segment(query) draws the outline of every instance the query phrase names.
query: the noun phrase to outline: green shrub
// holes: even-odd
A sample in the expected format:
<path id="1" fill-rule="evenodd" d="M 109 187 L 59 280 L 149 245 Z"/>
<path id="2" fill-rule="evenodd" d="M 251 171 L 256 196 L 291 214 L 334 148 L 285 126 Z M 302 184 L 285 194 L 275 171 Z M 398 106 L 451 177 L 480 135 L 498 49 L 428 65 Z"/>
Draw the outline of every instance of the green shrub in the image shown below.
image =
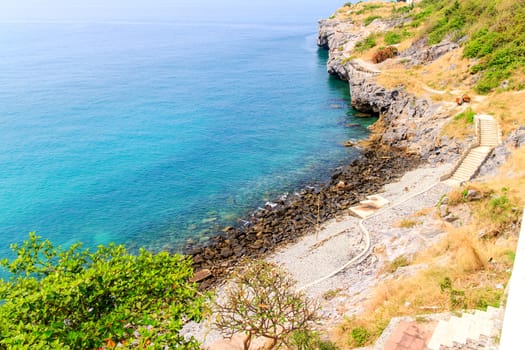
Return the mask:
<path id="1" fill-rule="evenodd" d="M 479 57 L 483 57 L 491 54 L 498 45 L 498 41 L 500 41 L 499 34 L 495 32 L 490 31 L 486 28 L 478 31 L 472 35 L 469 41 L 464 47 L 463 54 L 466 57 L 472 58 Z"/>
<path id="2" fill-rule="evenodd" d="M 404 6 L 396 9 L 394 6 L 392 12 L 395 14 L 405 14 L 409 12 L 413 9 L 413 6 Z"/>
<path id="3" fill-rule="evenodd" d="M 370 35 L 364 39 L 356 43 L 355 48 L 356 51 L 361 53 L 367 50 L 376 46 L 376 44 L 375 35 L 372 34 Z"/>
<path id="4" fill-rule="evenodd" d="M 362 327 L 358 327 L 351 330 L 351 336 L 353 340 L 358 347 L 364 346 L 370 338 L 370 334 L 366 328 Z"/>
<path id="5" fill-rule="evenodd" d="M 356 12 L 356 14 L 360 15 L 366 13 L 364 12 L 369 12 L 382 7 L 380 6 L 382 5 L 370 4 L 365 4 L 362 9 Z"/>
<path id="6" fill-rule="evenodd" d="M 484 94 L 492 91 L 500 86 L 502 81 L 510 78 L 517 69 L 525 67 L 525 3 L 518 1 L 514 2 L 499 0 L 492 1 L 472 0 L 453 1 L 445 0 L 424 0 L 419 3 L 420 12 L 412 17 L 412 26 L 417 27 L 423 22 L 428 23 L 425 33 L 428 35 L 429 43 L 434 44 L 438 43 L 447 37 L 454 41 L 465 37 L 463 52 L 465 57 L 480 59 L 477 63 L 471 67 L 471 74 L 481 74 L 475 88 L 478 93 Z M 525 84 L 509 84 L 509 88 L 515 88 L 520 89 Z"/>
<path id="7" fill-rule="evenodd" d="M 390 45 L 392 45 L 400 43 L 402 39 L 401 35 L 396 32 L 390 31 L 386 33 L 385 32 L 384 38 L 385 44 Z"/>
<path id="8" fill-rule="evenodd" d="M 412 17 L 411 27 L 417 27 L 422 23 L 424 22 L 426 18 L 427 18 L 433 13 L 433 9 L 431 8 L 426 8 L 417 14 Z"/>
<path id="9" fill-rule="evenodd" d="M 365 17 L 364 24 L 366 26 L 368 26 L 370 24 L 376 19 L 382 18 L 383 17 L 376 15 L 372 15 L 374 16 L 370 16 L 366 18 Z"/>
<path id="10" fill-rule="evenodd" d="M 476 113 L 469 107 L 466 110 L 459 114 L 453 117 L 455 118 L 452 118 L 456 121 L 464 120 L 467 124 L 473 124 Z"/>
<path id="11" fill-rule="evenodd" d="M 182 256 L 165 253 L 153 254 L 142 249 L 138 255 L 128 254 L 123 246 L 101 246 L 94 252 L 82 248 L 81 244 L 76 244 L 65 250 L 55 247 L 48 241 L 30 232 L 29 239 L 21 245 L 11 245 L 16 257 L 13 261 L 2 260 L 1 265 L 12 274 L 9 280 L 0 279 L 0 348 L 19 349 L 96 349 L 104 346 L 113 347 L 117 344 L 146 344 L 153 343 L 159 348 L 167 346 L 174 348 L 199 349 L 198 343 L 194 339 L 186 340 L 178 333 L 187 319 L 199 320 L 202 315 L 203 298 L 198 296 L 196 286 L 189 281 L 193 274 L 190 261 Z"/>

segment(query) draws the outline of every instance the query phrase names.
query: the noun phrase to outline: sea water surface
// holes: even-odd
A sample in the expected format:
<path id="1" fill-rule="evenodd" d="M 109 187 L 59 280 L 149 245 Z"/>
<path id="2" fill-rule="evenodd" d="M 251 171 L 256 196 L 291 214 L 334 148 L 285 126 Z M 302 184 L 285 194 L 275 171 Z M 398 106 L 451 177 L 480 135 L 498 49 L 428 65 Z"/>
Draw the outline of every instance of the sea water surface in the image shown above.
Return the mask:
<path id="1" fill-rule="evenodd" d="M 26 239 L 28 231 L 34 231 L 60 245 L 81 241 L 91 246 L 113 242 L 156 249 L 179 246 L 187 237 L 200 238 L 215 233 L 223 225 L 234 225 L 240 217 L 278 195 L 327 178 L 331 169 L 355 155 L 355 151 L 341 146 L 345 140 L 365 138 L 370 119 L 356 118 L 350 108 L 347 84 L 328 77 L 325 66 L 327 53 L 316 48 L 316 23 L 274 24 L 206 21 L 197 23 L 185 21 L 57 21 L 0 23 L 0 257 L 8 254 L 8 244 Z"/>

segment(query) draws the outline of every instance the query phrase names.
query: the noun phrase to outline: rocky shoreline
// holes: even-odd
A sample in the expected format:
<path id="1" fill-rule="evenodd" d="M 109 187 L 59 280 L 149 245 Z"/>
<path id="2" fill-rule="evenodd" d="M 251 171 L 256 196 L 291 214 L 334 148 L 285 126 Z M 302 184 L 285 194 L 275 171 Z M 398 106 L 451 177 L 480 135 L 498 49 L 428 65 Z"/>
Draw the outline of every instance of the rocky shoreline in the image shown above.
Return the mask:
<path id="1" fill-rule="evenodd" d="M 358 111 L 379 113 L 379 119 L 373 127 L 372 140 L 379 144 L 392 147 L 403 148 L 418 155 L 424 160 L 433 164 L 447 162 L 456 158 L 469 142 L 450 139 L 441 135 L 441 130 L 450 115 L 450 110 L 455 105 L 439 102 L 435 102 L 428 98 L 406 92 L 403 85 L 393 88 L 386 88 L 377 83 L 375 76 L 380 73 L 383 64 L 373 65 L 351 57 L 357 43 L 371 34 L 383 32 L 398 25 L 399 21 L 377 19 L 367 26 L 348 20 L 334 18 L 319 20 L 318 46 L 329 50 L 327 72 L 349 83 L 352 106 Z M 458 48 L 458 44 L 446 42 L 430 46 L 423 40 L 419 40 L 406 50 L 398 54 L 407 67 L 427 64 L 449 52 Z"/>
<path id="2" fill-rule="evenodd" d="M 349 82 L 352 106 L 358 111 L 379 113 L 379 119 L 372 127 L 373 132 L 359 158 L 349 164 L 335 170 L 330 181 L 320 186 L 308 187 L 292 195 L 282 196 L 241 220 L 238 226 L 224 228 L 221 234 L 212 238 L 205 244 L 189 244 L 184 251 L 193 258 L 195 271 L 202 288 L 208 288 L 224 276 L 245 257 L 258 258 L 274 251 L 278 247 L 295 241 L 300 237 L 312 231 L 322 223 L 337 216 L 366 196 L 378 192 L 385 184 L 393 182 L 423 162 L 436 165 L 454 161 L 468 145 L 469 140 L 461 141 L 449 139 L 441 134 L 441 129 L 450 116 L 450 105 L 438 102 L 406 92 L 403 86 L 386 88 L 377 83 L 375 77 L 380 71 L 382 65 L 371 65 L 356 59 L 348 59 L 357 42 L 372 33 L 385 31 L 397 24 L 391 21 L 375 20 L 368 26 L 334 18 L 319 21 L 318 46 L 329 51 L 327 72 Z M 423 42 L 415 42 L 416 46 L 399 53 L 408 64 L 425 64 L 456 48 L 454 44 L 442 44 L 430 46 Z"/>
<path id="3" fill-rule="evenodd" d="M 416 155 L 406 153 L 403 149 L 368 146 L 362 153 L 360 157 L 349 164 L 336 169 L 328 183 L 315 187 L 308 187 L 291 195 L 282 196 L 243 219 L 237 227 L 225 227 L 221 234 L 210 239 L 207 243 L 202 245 L 190 244 L 186 247 L 186 253 L 193 258 L 196 273 L 203 289 L 212 286 L 224 276 L 244 258 L 258 258 L 272 252 L 278 247 L 295 241 L 300 237 L 315 230 L 316 226 L 337 216 L 366 196 L 377 192 L 387 183 L 397 180 L 405 173 L 420 164 L 420 159 Z"/>

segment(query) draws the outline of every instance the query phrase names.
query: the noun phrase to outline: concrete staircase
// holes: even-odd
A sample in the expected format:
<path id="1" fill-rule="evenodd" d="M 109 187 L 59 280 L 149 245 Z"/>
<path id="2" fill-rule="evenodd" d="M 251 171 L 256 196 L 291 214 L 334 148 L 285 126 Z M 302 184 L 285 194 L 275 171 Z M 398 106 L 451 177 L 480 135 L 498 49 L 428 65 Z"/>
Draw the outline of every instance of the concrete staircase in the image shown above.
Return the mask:
<path id="1" fill-rule="evenodd" d="M 443 321 L 439 321 L 427 346 L 428 350 L 444 350 L 467 349 L 497 349 L 494 339 L 499 336 L 502 320 L 502 310 L 489 306 L 486 311 L 477 310 L 473 313 L 465 313 L 460 317 L 452 316 L 449 320 Z"/>
<path id="2" fill-rule="evenodd" d="M 478 139 L 478 145 L 470 149 L 469 151 L 456 168 L 446 182 L 453 186 L 469 180 L 473 177 L 479 168 L 483 163 L 494 147 L 500 143 L 500 134 L 498 125 L 492 116 L 486 115 L 475 115 L 476 132 Z"/>
<path id="3" fill-rule="evenodd" d="M 493 147 L 498 145 L 500 142 L 500 137 L 498 125 L 492 116 L 486 115 L 476 115 L 479 124 L 478 129 L 480 146 L 489 146 Z"/>
<path id="4" fill-rule="evenodd" d="M 480 166 L 484 161 L 488 155 L 492 151 L 492 147 L 488 146 L 479 146 L 470 150 L 470 151 L 453 174 L 450 179 L 459 183 L 470 180 L 474 175 L 477 171 Z"/>

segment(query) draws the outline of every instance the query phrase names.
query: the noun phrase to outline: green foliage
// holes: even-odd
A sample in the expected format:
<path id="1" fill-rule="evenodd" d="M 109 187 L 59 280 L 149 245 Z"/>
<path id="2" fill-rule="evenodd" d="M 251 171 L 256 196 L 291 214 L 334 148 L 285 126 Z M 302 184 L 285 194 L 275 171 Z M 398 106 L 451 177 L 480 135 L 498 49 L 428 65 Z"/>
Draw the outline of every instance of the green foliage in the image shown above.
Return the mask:
<path id="1" fill-rule="evenodd" d="M 368 12 L 372 11 L 376 9 L 381 8 L 381 5 L 373 4 L 365 4 L 362 9 L 356 12 L 356 14 L 360 15 L 365 13 Z"/>
<path id="2" fill-rule="evenodd" d="M 403 267 L 409 266 L 410 265 L 410 261 L 406 256 L 402 255 L 401 255 L 397 257 L 394 260 L 388 264 L 386 268 L 386 271 L 391 273 L 395 272 L 398 268 Z"/>
<path id="3" fill-rule="evenodd" d="M 321 340 L 318 332 L 303 330 L 292 332 L 291 339 L 291 345 L 293 349 L 302 350 L 315 350 L 317 349 L 322 350 L 340 350 L 333 342 L 329 341 L 325 341 Z"/>
<path id="4" fill-rule="evenodd" d="M 473 0 L 450 1 L 446 0 L 426 1 L 419 3 L 420 12 L 413 16 L 412 26 L 418 27 L 424 20 L 428 24 L 426 31 L 430 44 L 435 44 L 447 37 L 454 40 L 467 36 L 464 45 L 464 56 L 470 58 L 477 58 L 479 62 L 471 67 L 471 74 L 481 74 L 475 88 L 478 93 L 485 94 L 492 91 L 500 86 L 502 81 L 512 77 L 513 72 L 525 66 L 525 3 L 521 1 L 496 0 L 492 1 Z M 525 84 L 509 84 L 509 88 L 523 89 Z"/>
<path id="5" fill-rule="evenodd" d="M 413 8 L 413 6 L 402 6 L 404 7 L 395 8 L 394 6 L 393 11 L 393 13 L 402 14 L 404 14 L 410 12 Z"/>
<path id="6" fill-rule="evenodd" d="M 364 346 L 370 338 L 370 334 L 366 328 L 362 327 L 355 327 L 357 328 L 353 328 L 351 332 L 351 336 L 355 344 L 359 347 Z"/>
<path id="7" fill-rule="evenodd" d="M 318 344 L 318 349 L 321 350 L 339 350 L 339 348 L 337 345 L 330 341 L 326 340 L 325 341 L 321 340 Z"/>
<path id="8" fill-rule="evenodd" d="M 424 22 L 427 17 L 428 17 L 433 13 L 433 9 L 429 7 L 428 7 L 426 8 L 425 8 L 420 12 L 414 15 L 412 18 L 411 26 L 414 27 L 419 27 L 420 24 Z"/>
<path id="9" fill-rule="evenodd" d="M 452 283 L 451 279 L 449 277 L 445 277 L 443 281 L 440 284 L 441 292 L 448 292 L 450 299 L 450 305 L 452 309 L 458 309 L 458 308 L 462 309 L 466 307 L 466 302 L 465 291 L 459 290 L 454 289 Z"/>
<path id="10" fill-rule="evenodd" d="M 318 348 L 317 344 L 319 341 L 319 334 L 315 332 L 311 331 L 302 330 L 298 330 L 291 334 L 291 343 L 293 348 L 299 350 L 313 350 Z"/>
<path id="11" fill-rule="evenodd" d="M 355 48 L 356 51 L 361 53 L 367 50 L 376 46 L 376 44 L 375 35 L 371 34 L 364 39 L 356 43 Z"/>
<path id="12" fill-rule="evenodd" d="M 219 330 L 231 335 L 241 331 L 248 335 L 243 347 L 247 350 L 253 336 L 261 336 L 271 339 L 273 346 L 285 345 L 290 346 L 295 342 L 301 345 L 303 349 L 310 345 L 304 338 L 310 331 L 311 322 L 317 319 L 317 304 L 308 299 L 301 293 L 295 290 L 296 282 L 282 269 L 274 264 L 258 260 L 245 263 L 245 268 L 234 273 L 232 283 L 226 290 L 226 299 L 215 304 L 215 312 L 217 316 L 214 325 Z"/>
<path id="13" fill-rule="evenodd" d="M 475 307 L 479 309 L 484 310 L 489 306 L 496 307 L 500 307 L 501 299 L 503 295 L 503 289 L 497 289 L 493 287 L 483 287 L 481 288 L 476 288 L 475 290 L 471 291 L 473 300 Z"/>
<path id="14" fill-rule="evenodd" d="M 466 23 L 466 20 L 462 11 L 460 11 L 460 3 L 456 0 L 448 6 L 442 10 L 442 15 L 440 19 L 432 26 L 428 35 L 429 40 L 429 44 L 436 44 L 442 41 L 446 35 L 456 31 L 456 37 L 459 38 Z"/>
<path id="15" fill-rule="evenodd" d="M 402 37 L 399 33 L 391 31 L 385 33 L 384 38 L 385 44 L 390 45 L 392 45 L 400 43 L 402 39 Z"/>
<path id="16" fill-rule="evenodd" d="M 491 235 L 496 236 L 502 233 L 507 229 L 518 223 L 521 216 L 521 211 L 516 203 L 513 202 L 508 195 L 508 188 L 503 188 L 500 193 L 496 193 L 492 195 L 487 204 L 482 210 L 481 215 L 490 219 L 494 227 L 492 229 L 493 231 Z"/>
<path id="17" fill-rule="evenodd" d="M 497 45 L 501 40 L 500 36 L 498 33 L 490 31 L 486 28 L 483 28 L 472 35 L 468 43 L 464 46 L 463 55 L 470 58 L 483 57 L 488 55 L 492 53 Z"/>
<path id="18" fill-rule="evenodd" d="M 469 107 L 464 111 L 453 117 L 455 118 L 452 118 L 456 121 L 464 121 L 468 124 L 473 124 L 474 122 L 475 112 Z"/>
<path id="19" fill-rule="evenodd" d="M 505 254 L 511 263 L 514 264 L 516 256 L 516 253 L 513 251 L 507 251 Z"/>
<path id="20" fill-rule="evenodd" d="M 201 319 L 204 299 L 197 295 L 197 287 L 189 281 L 193 274 L 190 261 L 182 256 L 165 253 L 153 254 L 142 249 L 138 255 L 128 254 L 123 246 L 100 246 L 93 252 L 82 248 L 82 244 L 76 244 L 65 250 L 54 247 L 50 241 L 42 239 L 33 232 L 23 244 L 10 246 L 17 256 L 13 261 L 2 260 L 1 265 L 12 274 L 9 280 L 0 280 L 0 348 L 27 349 L 93 349 L 105 346 L 112 347 L 119 343 L 131 347 L 142 344 L 161 348 L 165 346 L 189 349 L 198 349 L 198 344 L 194 339 L 186 340 L 178 333 L 187 319 Z"/>
<path id="21" fill-rule="evenodd" d="M 369 16 L 364 19 L 364 25 L 367 26 L 370 24 L 376 19 L 382 18 L 381 16 L 377 15 L 371 15 L 373 16 Z"/>

